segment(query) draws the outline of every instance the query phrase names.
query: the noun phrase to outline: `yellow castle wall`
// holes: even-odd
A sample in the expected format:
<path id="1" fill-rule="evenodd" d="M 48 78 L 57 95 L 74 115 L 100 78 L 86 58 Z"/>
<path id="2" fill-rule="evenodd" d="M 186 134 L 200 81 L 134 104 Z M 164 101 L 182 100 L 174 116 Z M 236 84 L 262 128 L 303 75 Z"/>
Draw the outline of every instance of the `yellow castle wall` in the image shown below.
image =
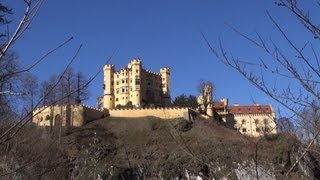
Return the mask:
<path id="1" fill-rule="evenodd" d="M 109 110 L 109 113 L 111 117 L 133 117 L 131 118 L 140 117 L 153 116 L 164 119 L 168 119 L 183 118 L 186 113 L 188 113 L 188 108 L 179 108 L 169 107 L 167 108 L 150 108 L 130 109 L 113 109 Z"/>
<path id="2" fill-rule="evenodd" d="M 274 134 L 278 133 L 276 131 L 275 114 L 271 114 L 240 114 L 229 116 L 227 116 L 227 126 L 234 128 L 235 128 L 241 133 L 250 136 L 256 137 L 261 136 L 267 134 Z"/>
<path id="3" fill-rule="evenodd" d="M 56 105 L 54 106 L 45 106 L 34 110 L 33 113 L 32 123 L 39 126 L 58 126 L 58 117 L 62 118 L 61 119 L 62 126 L 66 126 L 66 118 L 67 106 L 65 105 Z M 94 108 L 89 107 L 84 105 L 70 105 L 70 115 L 71 113 L 70 122 L 70 126 L 80 127 L 89 121 L 90 121 L 104 117 L 107 113 Z M 52 120 L 51 124 L 50 120 Z"/>

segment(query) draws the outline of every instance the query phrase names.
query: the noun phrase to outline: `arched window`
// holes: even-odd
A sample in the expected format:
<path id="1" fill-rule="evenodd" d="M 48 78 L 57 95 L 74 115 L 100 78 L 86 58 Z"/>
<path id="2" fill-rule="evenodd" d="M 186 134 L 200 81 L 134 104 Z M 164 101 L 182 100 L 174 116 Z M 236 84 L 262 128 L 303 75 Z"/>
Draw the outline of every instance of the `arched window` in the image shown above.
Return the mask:
<path id="1" fill-rule="evenodd" d="M 259 124 L 259 120 L 257 119 L 255 119 L 254 122 L 256 125 Z"/>
<path id="2" fill-rule="evenodd" d="M 242 121 L 242 124 L 245 124 L 246 122 L 246 120 L 244 118 Z"/>
<path id="3" fill-rule="evenodd" d="M 46 120 L 50 120 L 50 116 L 48 114 L 45 119 Z"/>
<path id="4" fill-rule="evenodd" d="M 61 115 L 57 114 L 55 117 L 55 126 L 62 126 L 62 120 Z"/>

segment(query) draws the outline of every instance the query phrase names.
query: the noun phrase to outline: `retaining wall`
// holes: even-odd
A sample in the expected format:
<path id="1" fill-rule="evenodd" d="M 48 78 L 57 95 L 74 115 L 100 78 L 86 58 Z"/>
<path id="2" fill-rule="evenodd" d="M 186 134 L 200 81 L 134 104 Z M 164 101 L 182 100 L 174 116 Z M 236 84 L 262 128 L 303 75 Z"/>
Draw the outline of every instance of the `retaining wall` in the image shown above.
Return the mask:
<path id="1" fill-rule="evenodd" d="M 188 116 L 188 112 L 189 110 L 188 108 L 172 107 L 168 107 L 164 108 L 142 108 L 114 109 L 110 109 L 109 112 L 110 116 L 113 117 L 130 117 L 134 118 L 137 117 L 141 117 L 152 116 L 164 119 L 187 118 L 185 117 Z"/>

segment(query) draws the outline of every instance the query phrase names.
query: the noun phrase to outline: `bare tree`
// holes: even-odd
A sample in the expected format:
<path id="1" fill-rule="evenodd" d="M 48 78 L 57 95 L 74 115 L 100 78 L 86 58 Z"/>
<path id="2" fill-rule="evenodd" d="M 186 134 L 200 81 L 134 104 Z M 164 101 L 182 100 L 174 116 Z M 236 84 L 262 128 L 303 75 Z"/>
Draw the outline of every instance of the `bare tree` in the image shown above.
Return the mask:
<path id="1" fill-rule="evenodd" d="M 49 79 L 41 83 L 40 94 L 41 92 L 42 101 L 41 105 L 44 106 L 52 104 L 56 104 L 57 98 L 58 100 L 58 95 L 56 89 L 53 89 L 55 83 L 56 84 L 58 81 L 58 77 L 55 75 L 53 75 L 49 77 Z"/>
<path id="2" fill-rule="evenodd" d="M 73 104 L 80 103 L 83 101 L 87 100 L 89 96 L 89 91 L 88 86 L 84 86 L 87 84 L 89 80 L 79 71 L 80 72 L 75 72 L 73 68 L 69 68 L 60 78 L 56 75 L 55 74 L 50 76 L 48 80 L 44 81 L 41 88 L 41 93 L 44 98 L 43 99 L 42 105 L 59 104 Z M 52 90 L 50 89 L 57 83 L 57 87 Z M 50 94 L 48 92 L 51 90 Z"/>
<path id="3" fill-rule="evenodd" d="M 319 86 L 320 84 L 320 65 L 318 57 L 318 51 L 313 44 L 318 42 L 320 35 L 320 29 L 317 20 L 311 18 L 311 12 L 303 10 L 301 3 L 305 3 L 303 1 L 289 0 L 277 0 L 276 6 L 284 8 L 294 15 L 311 36 L 305 36 L 305 43 L 301 44 L 296 43 L 268 11 L 267 16 L 284 40 L 278 39 L 275 41 L 271 38 L 264 38 L 258 33 L 254 36 L 249 36 L 230 25 L 227 25 L 242 37 L 257 47 L 257 51 L 262 49 L 262 57 L 255 58 L 254 61 L 241 58 L 231 54 L 221 40 L 219 40 L 218 47 L 214 47 L 202 32 L 202 36 L 212 52 L 221 62 L 237 71 L 249 81 L 257 88 L 293 113 L 292 120 L 300 123 L 296 125 L 298 130 L 304 129 L 309 131 L 309 128 L 303 128 L 307 124 L 312 124 L 313 128 L 313 132 L 305 139 L 307 143 L 304 150 L 286 174 L 288 175 L 308 151 L 317 140 L 320 133 L 320 127 L 314 126 L 315 121 L 305 116 L 305 109 L 314 110 L 318 111 L 320 105 L 313 102 L 319 102 L 320 98 Z M 280 41 L 287 44 L 292 49 L 282 49 L 280 46 Z M 277 84 L 275 79 L 280 79 L 287 83 Z M 315 5 L 319 10 L 320 6 L 319 1 L 314 1 Z M 270 77 L 275 77 L 271 81 Z M 313 113 L 312 117 L 315 117 Z"/>
<path id="4" fill-rule="evenodd" d="M 37 59 L 28 67 L 20 67 L 18 62 L 11 52 L 11 47 L 28 28 L 36 15 L 43 1 L 44 0 L 24 0 L 25 5 L 25 11 L 18 26 L 12 31 L 6 31 L 1 35 L 3 42 L 0 46 L 0 89 L 0 103 L 1 115 L 7 115 L 9 122 L 4 125 L 0 124 L 0 149 L 5 152 L 4 157 L 11 156 L 15 163 L 14 168 L 5 170 L 1 172 L 0 177 L 11 175 L 30 167 L 36 165 L 44 166 L 41 175 L 57 168 L 55 157 L 49 161 L 47 153 L 51 148 L 50 145 L 44 152 L 45 156 L 31 156 L 31 159 L 22 159 L 30 153 L 15 154 L 17 149 L 22 149 L 20 141 L 23 141 L 26 148 L 23 148 L 24 152 L 40 152 L 32 150 L 33 147 L 42 145 L 40 141 L 37 141 L 40 136 L 36 136 L 35 138 L 26 137 L 30 142 L 21 139 L 26 133 L 28 125 L 32 118 L 29 114 L 21 116 L 15 119 L 6 112 L 16 112 L 11 109 L 9 99 L 16 97 L 24 97 L 30 99 L 30 108 L 40 106 L 41 103 L 48 106 L 63 102 L 68 98 L 68 102 L 73 101 L 81 102 L 81 100 L 88 98 L 88 93 L 82 90 L 88 89 L 89 84 L 93 81 L 102 70 L 102 68 L 88 80 L 80 73 L 68 76 L 68 71 L 80 52 L 82 45 L 79 46 L 74 54 L 71 58 L 61 74 L 52 78 L 48 81 L 43 83 L 44 88 L 42 90 L 39 100 L 35 100 L 36 91 L 33 91 L 36 86 L 35 79 L 30 78 L 30 83 L 23 84 L 14 82 L 14 80 L 22 77 L 50 55 L 67 44 L 73 39 L 72 37 L 66 40 L 44 54 Z M 67 86 L 73 84 L 67 88 L 68 92 L 60 94 L 56 91 L 63 82 L 67 82 Z M 10 8 L 3 10 L 4 6 L 0 2 L 0 26 L 2 21 L 7 22 L 3 13 Z M 13 141 L 15 144 L 15 148 L 8 148 L 12 146 Z M 112 57 L 109 57 L 106 63 L 110 61 Z M 7 111 L 2 114 L 2 109 Z M 21 159 L 16 159 L 16 154 Z M 5 166 L 10 162 L 4 162 Z M 9 32 L 14 32 L 13 34 L 9 34 Z"/>
<path id="5" fill-rule="evenodd" d="M 307 142 L 315 136 L 320 128 L 320 111 L 318 108 L 318 106 L 313 106 L 315 107 L 306 108 L 302 110 L 300 119 L 299 117 L 298 120 L 298 121 L 300 125 L 300 130 L 297 132 L 299 136 L 302 140 Z M 315 139 L 314 137 L 314 143 L 320 145 L 320 138 L 318 135 Z"/>
<path id="6" fill-rule="evenodd" d="M 19 67 L 17 59 L 17 56 L 13 53 L 9 54 L 9 52 L 7 55 L 3 57 L 0 61 L 0 113 L 0 118 L 2 122 L 5 119 L 7 119 L 6 115 L 8 114 L 12 114 L 11 112 L 12 104 L 14 97 L 18 95 L 22 95 L 20 94 L 17 88 L 20 83 L 17 76 L 13 75 L 10 75 L 10 73 L 16 71 Z"/>
<path id="7" fill-rule="evenodd" d="M 39 90 L 38 77 L 33 74 L 29 73 L 25 73 L 21 78 L 22 83 L 20 92 L 24 92 L 24 96 L 23 97 L 25 101 L 25 105 L 24 109 L 25 109 L 27 113 L 32 112 L 32 111 L 35 107 L 35 103 L 38 99 L 39 94 Z"/>
<path id="8" fill-rule="evenodd" d="M 7 119 L 6 114 L 15 114 L 16 110 L 12 111 L 12 103 L 15 102 L 17 97 L 20 96 L 19 98 L 26 93 L 20 91 L 22 86 L 21 81 L 19 83 L 20 74 L 32 69 L 33 66 L 26 68 L 21 67 L 16 54 L 9 50 L 16 40 L 27 30 L 37 13 L 43 1 L 39 0 L 31 1 L 33 0 L 26 0 L 22 2 L 25 3 L 25 10 L 23 16 L 20 21 L 17 27 L 12 30 L 10 24 L 10 16 L 13 12 L 13 10 L 2 3 L 0 3 L 0 67 L 1 65 L 0 74 L 0 121 Z M 33 64 L 35 65 L 42 60 Z M 12 34 L 9 32 L 13 32 Z"/>
<path id="9" fill-rule="evenodd" d="M 206 113 L 207 115 L 207 110 L 208 106 L 212 103 L 213 99 L 213 94 L 215 87 L 213 83 L 209 81 L 206 81 L 202 79 L 200 79 L 198 85 L 197 84 L 197 89 L 199 94 L 198 103 L 202 106 L 201 108 L 205 115 Z"/>
<path id="10" fill-rule="evenodd" d="M 294 124 L 291 122 L 289 118 L 285 117 L 282 117 L 277 119 L 277 132 L 282 133 L 284 133 L 295 134 L 296 132 Z"/>

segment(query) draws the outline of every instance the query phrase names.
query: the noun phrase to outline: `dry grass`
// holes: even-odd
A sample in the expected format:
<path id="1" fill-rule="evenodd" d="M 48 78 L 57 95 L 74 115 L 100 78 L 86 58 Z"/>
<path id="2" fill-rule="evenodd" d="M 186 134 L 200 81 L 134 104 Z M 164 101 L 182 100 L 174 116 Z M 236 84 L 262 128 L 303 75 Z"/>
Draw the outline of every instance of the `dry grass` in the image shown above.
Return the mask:
<path id="1" fill-rule="evenodd" d="M 18 160 L 22 162 L 35 156 L 40 152 L 46 156 L 40 156 L 44 159 L 34 165 L 36 167 L 47 168 L 49 173 L 36 177 L 48 179 L 57 178 L 49 172 L 57 172 L 59 179 L 68 179 L 72 177 L 78 179 L 97 179 L 97 177 L 108 178 L 112 177 L 118 179 L 128 179 L 159 178 L 159 173 L 165 179 L 171 179 L 175 177 L 183 177 L 186 169 L 190 173 L 196 175 L 200 174 L 204 177 L 219 179 L 223 177 L 234 180 L 236 176 L 232 170 L 244 162 L 252 161 L 255 156 L 255 145 L 256 139 L 244 136 L 217 123 L 206 121 L 198 121 L 192 124 L 182 120 L 163 120 L 151 117 L 131 119 L 125 118 L 109 118 L 92 122 L 80 128 L 62 129 L 61 144 L 57 143 L 60 129 L 55 127 L 52 132 L 41 128 L 30 127 L 17 141 L 21 144 L 16 146 L 9 152 L 24 155 Z M 258 148 L 258 164 L 266 168 L 274 168 L 277 178 L 284 179 L 283 175 L 292 161 L 292 156 L 297 149 L 298 141 L 288 135 L 279 135 L 260 140 Z M 297 170 L 291 178 L 301 177 Z M 53 162 L 62 162 L 57 165 Z M 20 172 L 25 173 L 26 169 Z M 56 161 L 62 159 L 66 161 Z"/>

